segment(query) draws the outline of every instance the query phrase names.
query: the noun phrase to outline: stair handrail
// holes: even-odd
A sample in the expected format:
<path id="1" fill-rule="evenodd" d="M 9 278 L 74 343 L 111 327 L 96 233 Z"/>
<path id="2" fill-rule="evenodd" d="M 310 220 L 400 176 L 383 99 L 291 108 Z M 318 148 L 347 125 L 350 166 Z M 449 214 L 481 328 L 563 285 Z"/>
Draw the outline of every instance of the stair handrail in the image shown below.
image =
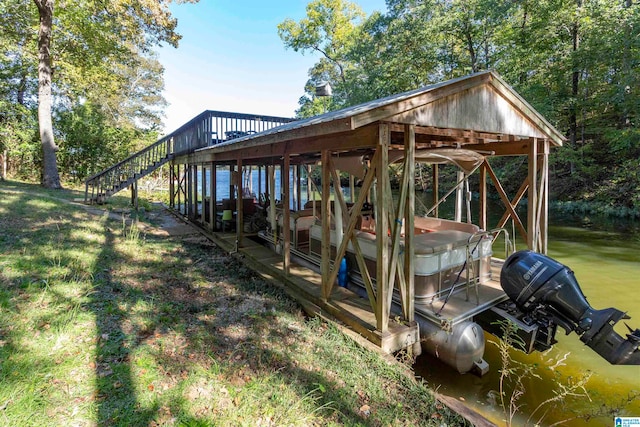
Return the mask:
<path id="1" fill-rule="evenodd" d="M 215 134 L 212 130 L 212 118 L 220 119 L 264 121 L 283 124 L 295 120 L 294 118 L 288 118 L 250 114 L 206 110 L 177 129 L 161 138 L 154 143 L 129 156 L 123 160 L 91 176 L 85 180 L 85 202 L 88 201 L 89 186 L 92 186 L 91 201 L 94 197 L 93 190 L 99 189 L 97 198 L 101 196 L 100 190 L 109 191 L 104 189 L 109 185 L 100 185 L 111 180 L 114 174 L 128 164 L 132 166 L 126 174 L 127 179 L 123 180 L 118 176 L 117 183 L 127 182 L 148 168 L 150 163 L 167 162 L 172 156 L 188 153 L 211 145 Z M 165 148 L 161 150 L 160 157 L 156 156 L 157 160 L 151 161 L 147 158 L 143 158 L 142 164 L 136 164 L 145 154 L 153 151 L 164 144 Z M 102 196 L 108 197 L 107 193 Z"/>

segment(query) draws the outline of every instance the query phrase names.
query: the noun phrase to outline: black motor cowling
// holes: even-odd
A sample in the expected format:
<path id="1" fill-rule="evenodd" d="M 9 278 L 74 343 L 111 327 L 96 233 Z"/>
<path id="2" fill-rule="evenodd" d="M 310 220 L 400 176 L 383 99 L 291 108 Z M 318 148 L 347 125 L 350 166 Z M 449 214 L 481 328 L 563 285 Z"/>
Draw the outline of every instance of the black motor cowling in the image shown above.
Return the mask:
<path id="1" fill-rule="evenodd" d="M 501 272 L 500 282 L 504 291 L 521 311 L 532 317 L 545 317 L 537 319 L 540 323 L 551 322 L 564 328 L 568 334 L 573 331 L 580 335 L 583 342 L 612 364 L 633 365 L 640 365 L 640 329 L 633 330 L 629 329 L 626 339 L 613 330 L 614 325 L 622 319 L 630 319 L 625 313 L 615 308 L 596 310 L 589 305 L 572 271 L 562 264 L 544 255 L 527 250 L 516 252 L 506 260 Z"/>

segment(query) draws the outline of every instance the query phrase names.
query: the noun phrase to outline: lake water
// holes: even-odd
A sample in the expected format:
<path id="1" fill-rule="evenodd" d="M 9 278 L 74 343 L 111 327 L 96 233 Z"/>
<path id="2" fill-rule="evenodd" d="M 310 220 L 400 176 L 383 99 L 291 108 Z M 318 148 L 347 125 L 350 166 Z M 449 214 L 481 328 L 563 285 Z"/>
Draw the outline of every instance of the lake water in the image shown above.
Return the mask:
<path id="1" fill-rule="evenodd" d="M 549 255 L 572 269 L 589 303 L 596 309 L 614 307 L 627 312 L 632 318 L 626 322 L 633 328 L 640 328 L 640 223 L 592 217 L 569 217 L 550 214 Z M 514 351 L 514 358 L 523 363 L 536 365 L 535 373 L 541 378 L 529 378 L 525 380 L 526 392 L 519 402 L 522 406 L 522 413 L 530 413 L 542 402 L 553 397 L 559 390 L 558 384 L 567 384 L 589 371 L 592 375 L 586 386 L 591 398 L 565 399 L 563 408 L 555 409 L 546 415 L 541 425 L 548 425 L 583 414 L 602 411 L 604 406 L 623 407 L 623 415 L 640 417 L 640 366 L 612 366 L 580 341 L 576 334 L 566 335 L 560 327 L 556 337 L 559 342 L 546 354 L 536 353 L 529 355 Z M 481 378 L 471 375 L 452 374 L 450 369 L 430 357 L 421 357 L 416 365 L 416 372 L 441 393 L 462 399 L 492 421 L 502 425 L 504 416 L 497 399 L 500 382 L 500 359 L 496 346 L 487 343 L 486 359 L 491 367 L 491 373 Z M 574 420 L 561 425 L 578 426 L 614 426 L 612 414 L 588 420 Z M 529 416 L 519 416 L 513 425 L 525 425 Z M 623 336 L 626 330 L 621 321 L 616 330 Z M 563 364 L 554 369 L 548 368 L 566 356 Z M 541 415 L 547 411 L 540 409 L 536 415 Z M 528 422 L 533 425 L 537 417 Z M 487 335 L 488 340 L 496 339 Z"/>

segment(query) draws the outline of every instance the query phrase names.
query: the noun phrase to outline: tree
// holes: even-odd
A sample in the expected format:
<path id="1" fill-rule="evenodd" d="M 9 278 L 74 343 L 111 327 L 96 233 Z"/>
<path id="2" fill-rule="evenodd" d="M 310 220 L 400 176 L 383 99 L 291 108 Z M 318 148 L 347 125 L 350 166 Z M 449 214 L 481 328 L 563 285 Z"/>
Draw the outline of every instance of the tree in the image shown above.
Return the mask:
<path id="1" fill-rule="evenodd" d="M 640 210 L 640 197 L 629 197 L 640 193 L 640 131 L 638 127 L 640 112 L 640 75 L 637 71 L 640 60 L 640 6 L 630 0 L 387 0 L 387 12 L 373 14 L 364 20 L 333 19 L 343 2 L 315 0 L 309 4 L 307 18 L 297 23 L 286 21 L 279 28 L 285 45 L 300 50 L 331 51 L 313 66 L 298 113 L 315 114 L 322 111 L 309 93 L 316 81 L 330 80 L 335 89 L 331 109 L 351 105 L 485 69 L 496 69 L 526 99 L 553 124 L 567 135 L 569 140 L 552 158 L 552 171 L 557 175 L 553 188 L 559 197 L 589 200 L 604 204 L 612 203 Z M 518 168 L 505 163 L 504 174 L 516 173 Z M 348 40 L 335 36 L 349 34 Z M 332 31 L 316 31 L 328 27 Z"/>
<path id="2" fill-rule="evenodd" d="M 314 0 L 308 4 L 306 9 L 307 13 L 306 17 L 299 22 L 287 19 L 278 25 L 278 32 L 286 47 L 303 53 L 310 52 L 317 52 L 322 56 L 318 63 L 309 71 L 310 79 L 306 86 L 307 96 L 300 99 L 303 107 L 299 113 L 305 111 L 316 111 L 320 108 L 311 105 L 327 102 L 323 100 L 315 100 L 311 94 L 316 84 L 329 82 L 332 86 L 334 94 L 331 103 L 335 106 L 343 105 L 352 87 L 347 81 L 347 76 L 351 64 L 346 55 L 356 39 L 358 26 L 365 15 L 357 5 L 344 0 Z"/>
<path id="3" fill-rule="evenodd" d="M 61 75 L 57 89 L 62 92 L 72 92 L 74 88 L 73 83 L 80 73 L 74 73 L 77 69 L 84 70 L 100 70 L 100 63 L 104 63 L 105 56 L 117 59 L 117 63 L 130 65 L 142 57 L 138 52 L 146 53 L 154 45 L 166 43 L 176 47 L 180 37 L 175 30 L 177 22 L 168 9 L 171 0 L 111 0 L 107 1 L 93 0 L 79 0 L 75 6 L 62 9 L 56 19 L 55 34 L 60 35 L 60 42 L 52 43 L 53 38 L 54 0 L 33 0 L 37 8 L 40 26 L 38 32 L 38 117 L 43 155 L 42 185 L 52 188 L 60 188 L 60 180 L 57 168 L 56 155 L 58 148 L 55 144 L 51 111 L 52 107 L 52 89 L 54 84 L 53 63 L 54 58 L 60 67 L 56 67 L 56 76 Z M 198 0 L 184 0 L 178 2 L 195 2 Z M 65 83 L 71 84 L 65 88 Z"/>
<path id="4" fill-rule="evenodd" d="M 57 168 L 56 157 L 57 147 L 54 140 L 51 110 L 52 98 L 51 84 L 52 86 L 51 43 L 54 7 L 53 0 L 34 0 L 38 10 L 39 17 L 38 44 L 38 114 L 39 132 L 42 145 L 43 156 L 42 185 L 48 188 L 61 188 L 60 180 Z"/>

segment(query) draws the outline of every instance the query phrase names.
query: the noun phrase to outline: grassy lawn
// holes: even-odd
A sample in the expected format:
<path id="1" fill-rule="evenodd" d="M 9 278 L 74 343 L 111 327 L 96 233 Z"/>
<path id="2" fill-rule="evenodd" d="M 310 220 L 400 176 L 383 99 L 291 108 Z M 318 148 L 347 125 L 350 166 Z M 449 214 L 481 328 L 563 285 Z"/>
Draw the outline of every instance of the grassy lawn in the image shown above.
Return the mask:
<path id="1" fill-rule="evenodd" d="M 25 426 L 58 426 L 107 425 L 140 426 L 179 425 L 189 426 L 226 425 L 274 426 L 293 425 L 464 425 L 464 421 L 436 402 L 427 386 L 409 379 L 400 367 L 391 365 L 319 320 L 306 318 L 297 304 L 199 235 L 171 237 L 154 228 L 135 228 L 126 214 L 86 209 L 67 202 L 83 195 L 69 190 L 52 192 L 27 184 L 0 181 L 0 425 Z M 140 220 L 154 225 L 159 220 L 159 207 L 146 208 Z M 125 206 L 126 195 L 114 201 L 116 206 Z"/>

